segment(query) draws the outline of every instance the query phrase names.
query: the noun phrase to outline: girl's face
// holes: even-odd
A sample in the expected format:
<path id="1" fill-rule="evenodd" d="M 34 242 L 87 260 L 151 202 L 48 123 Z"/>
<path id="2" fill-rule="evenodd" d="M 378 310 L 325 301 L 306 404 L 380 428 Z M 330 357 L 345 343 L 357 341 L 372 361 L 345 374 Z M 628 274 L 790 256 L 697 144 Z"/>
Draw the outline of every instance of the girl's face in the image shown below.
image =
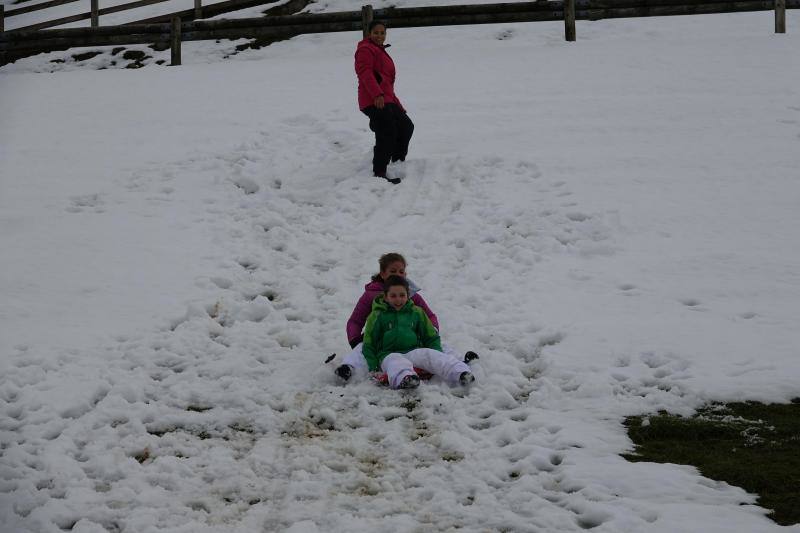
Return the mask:
<path id="1" fill-rule="evenodd" d="M 380 46 L 382 46 L 385 41 L 386 37 L 386 28 L 382 25 L 376 25 L 369 33 L 368 38 L 374 43 Z"/>
<path id="2" fill-rule="evenodd" d="M 405 305 L 408 300 L 408 295 L 405 287 L 401 285 L 389 287 L 385 294 L 385 300 L 390 306 L 396 310 L 401 309 Z"/>
<path id="3" fill-rule="evenodd" d="M 385 281 L 389 276 L 393 275 L 397 275 L 405 278 L 406 274 L 405 272 L 406 266 L 402 261 L 396 261 L 388 265 L 385 271 L 381 271 L 380 274 L 381 278 Z"/>

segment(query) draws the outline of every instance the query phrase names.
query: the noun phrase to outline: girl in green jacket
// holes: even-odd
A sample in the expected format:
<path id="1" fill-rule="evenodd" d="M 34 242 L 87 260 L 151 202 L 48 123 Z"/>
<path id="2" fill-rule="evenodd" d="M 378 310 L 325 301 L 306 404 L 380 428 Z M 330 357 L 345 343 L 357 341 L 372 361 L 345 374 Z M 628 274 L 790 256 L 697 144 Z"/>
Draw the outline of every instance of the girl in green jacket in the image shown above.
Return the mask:
<path id="1" fill-rule="evenodd" d="M 409 286 L 407 280 L 400 276 L 391 276 L 385 281 L 383 293 L 373 301 L 372 309 L 365 326 L 362 352 L 371 371 L 383 370 L 387 375 L 391 388 L 416 388 L 419 384 L 419 378 L 413 368 L 416 367 L 440 376 L 449 384 L 469 385 L 475 379 L 466 363 L 442 351 L 439 335 L 424 311 L 409 300 Z"/>

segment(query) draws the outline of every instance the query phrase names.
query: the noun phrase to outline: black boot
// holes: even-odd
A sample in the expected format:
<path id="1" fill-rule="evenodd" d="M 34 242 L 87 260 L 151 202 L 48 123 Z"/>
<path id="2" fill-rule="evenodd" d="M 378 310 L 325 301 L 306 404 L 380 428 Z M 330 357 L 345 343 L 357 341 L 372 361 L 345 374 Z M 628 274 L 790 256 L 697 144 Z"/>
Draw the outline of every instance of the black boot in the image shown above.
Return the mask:
<path id="1" fill-rule="evenodd" d="M 403 378 L 398 388 L 403 389 L 414 389 L 418 387 L 420 383 L 420 380 L 418 376 L 411 374 L 413 375 L 408 375 Z"/>
<path id="2" fill-rule="evenodd" d="M 473 374 L 465 371 L 461 373 L 459 378 L 459 382 L 462 386 L 466 386 L 469 385 L 475 381 L 475 378 Z"/>
<path id="3" fill-rule="evenodd" d="M 479 359 L 479 358 L 478 354 L 473 351 L 467 351 L 465 354 L 464 359 L 464 363 L 469 364 L 471 361 Z"/>
<path id="4" fill-rule="evenodd" d="M 335 369 L 335 374 L 345 382 L 349 380 L 352 375 L 352 366 L 345 364 L 343 364 Z"/>
<path id="5" fill-rule="evenodd" d="M 386 171 L 382 172 L 375 172 L 375 177 L 377 177 L 385 180 L 392 184 L 398 184 L 402 181 L 398 178 L 389 178 L 386 173 Z"/>

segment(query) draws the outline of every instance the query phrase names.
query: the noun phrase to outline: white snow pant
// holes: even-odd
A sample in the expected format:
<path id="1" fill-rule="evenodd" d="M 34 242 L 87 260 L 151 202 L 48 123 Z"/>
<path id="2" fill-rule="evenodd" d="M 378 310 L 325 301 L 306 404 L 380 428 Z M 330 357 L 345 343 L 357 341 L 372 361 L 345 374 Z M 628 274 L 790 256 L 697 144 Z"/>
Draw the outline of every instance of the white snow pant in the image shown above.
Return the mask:
<path id="1" fill-rule="evenodd" d="M 363 355 L 362 351 L 363 343 L 359 343 L 354 349 L 343 357 L 342 363 L 353 367 L 354 371 L 354 377 L 364 378 L 368 373 L 368 365 L 366 360 Z M 443 352 L 453 358 L 456 358 L 454 351 L 449 345 L 442 344 Z"/>
<path id="2" fill-rule="evenodd" d="M 471 370 L 467 364 L 450 354 L 427 348 L 419 348 L 404 354 L 393 353 L 386 356 L 381 363 L 382 370 L 387 373 L 389 384 L 392 389 L 398 388 L 403 378 L 409 375 L 415 375 L 413 368 L 416 367 L 427 371 L 434 375 L 439 376 L 451 386 L 459 383 L 459 378 L 462 373 Z"/>
<path id="3" fill-rule="evenodd" d="M 368 372 L 368 365 L 366 360 L 363 355 L 362 351 L 363 343 L 358 343 L 352 351 L 345 355 L 342 362 L 354 368 L 354 374 L 355 374 L 361 377 L 365 376 Z"/>

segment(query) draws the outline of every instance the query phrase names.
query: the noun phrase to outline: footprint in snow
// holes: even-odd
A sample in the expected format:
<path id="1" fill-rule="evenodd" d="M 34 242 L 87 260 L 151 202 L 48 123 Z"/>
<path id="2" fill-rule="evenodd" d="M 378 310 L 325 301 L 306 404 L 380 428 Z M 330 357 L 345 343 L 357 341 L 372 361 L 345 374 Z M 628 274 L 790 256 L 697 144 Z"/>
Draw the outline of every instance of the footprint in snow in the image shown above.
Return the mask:
<path id="1" fill-rule="evenodd" d="M 702 306 L 702 302 L 700 300 L 693 298 L 683 298 L 678 300 L 680 303 L 690 310 L 694 311 L 703 312 L 708 310 L 707 308 Z"/>
<path id="2" fill-rule="evenodd" d="M 71 213 L 80 213 L 86 210 L 92 210 L 96 213 L 102 213 L 106 210 L 103 207 L 104 203 L 101 198 L 100 195 L 95 193 L 96 194 L 91 194 L 75 196 L 70 197 L 70 205 L 65 209 Z"/>
<path id="3" fill-rule="evenodd" d="M 253 179 L 239 176 L 232 179 L 233 184 L 241 190 L 244 194 L 249 195 L 257 193 L 260 189 L 260 186 Z"/>
<path id="4" fill-rule="evenodd" d="M 641 361 L 648 367 L 652 369 L 656 369 L 668 365 L 672 360 L 665 356 L 657 354 L 653 352 L 646 352 L 640 355 Z"/>
<path id="5" fill-rule="evenodd" d="M 506 40 L 510 39 L 514 37 L 515 33 L 513 29 L 506 29 L 496 34 L 495 38 L 498 40 Z"/>

